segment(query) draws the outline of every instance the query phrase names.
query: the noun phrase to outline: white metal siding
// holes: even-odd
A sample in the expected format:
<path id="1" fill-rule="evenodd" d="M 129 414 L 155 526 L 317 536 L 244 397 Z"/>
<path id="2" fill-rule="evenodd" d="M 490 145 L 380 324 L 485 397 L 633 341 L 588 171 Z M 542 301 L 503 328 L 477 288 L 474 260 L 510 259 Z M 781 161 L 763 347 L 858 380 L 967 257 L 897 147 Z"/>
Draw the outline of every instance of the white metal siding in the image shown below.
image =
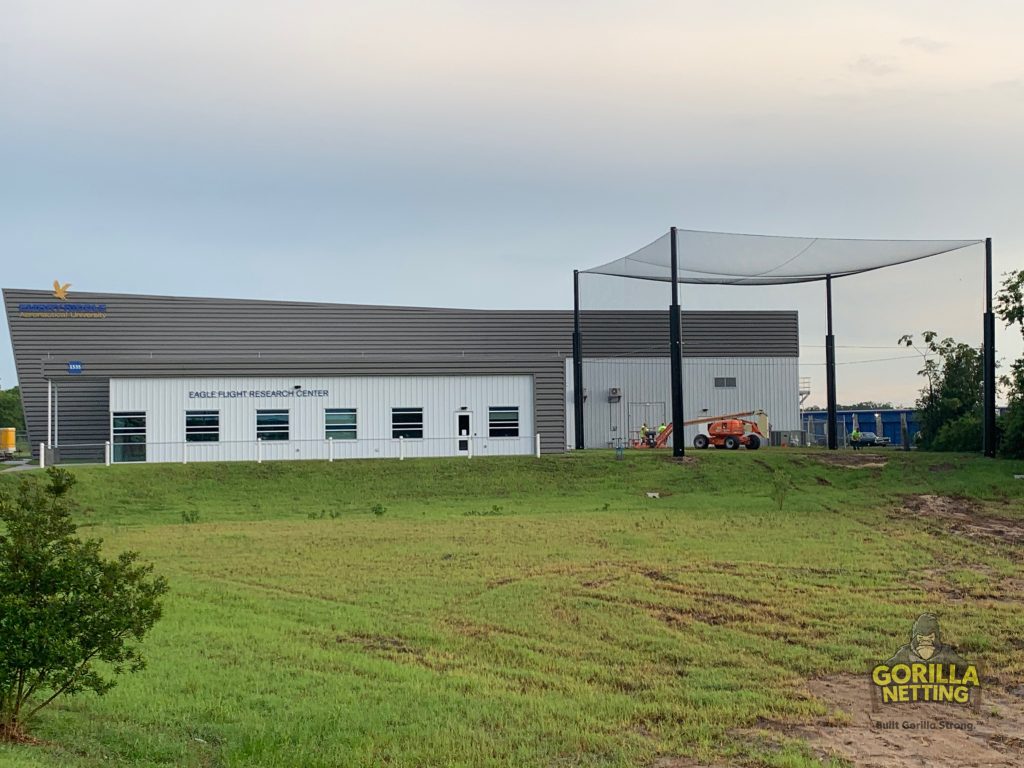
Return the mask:
<path id="1" fill-rule="evenodd" d="M 798 359 L 790 357 L 736 358 L 710 357 L 706 358 L 683 358 L 684 413 L 687 420 L 705 415 L 712 416 L 762 409 L 767 413 L 771 430 L 796 430 L 800 428 Z M 583 378 L 587 396 L 584 406 L 584 424 L 586 448 L 606 447 L 617 438 L 634 438 L 645 417 L 649 426 L 656 426 L 659 419 L 671 420 L 671 375 L 669 358 L 622 358 L 584 359 Z M 574 445 L 573 392 L 572 363 L 570 358 L 566 363 L 566 430 L 569 447 Z M 715 377 L 732 377 L 736 379 L 736 388 L 714 388 Z M 617 403 L 609 403 L 609 389 L 620 387 L 623 395 Z M 686 427 L 686 444 L 690 445 L 700 426 Z"/>
<path id="2" fill-rule="evenodd" d="M 505 455 L 533 453 L 533 377 L 526 375 L 467 376 L 254 377 L 110 379 L 110 412 L 142 411 L 147 414 L 147 461 L 254 460 L 257 456 L 256 433 L 256 410 L 286 408 L 289 412 L 289 441 L 261 441 L 259 448 L 264 460 L 292 458 L 326 459 L 330 450 L 335 458 L 398 457 L 399 441 L 391 438 L 392 407 L 422 408 L 424 440 L 404 439 L 404 456 L 458 456 L 456 413 L 470 412 L 474 454 Z M 185 412 L 193 410 L 217 410 L 220 414 L 220 439 L 218 443 L 185 443 Z M 326 408 L 355 408 L 357 412 L 357 441 L 334 440 L 330 447 L 325 437 L 325 412 Z M 492 406 L 518 406 L 520 438 L 488 438 L 488 409 Z M 244 397 L 190 397 L 190 393 L 219 392 L 246 392 Z M 249 392 L 292 392 L 291 396 L 249 396 Z M 302 395 L 319 390 L 328 392 L 323 396 Z"/>

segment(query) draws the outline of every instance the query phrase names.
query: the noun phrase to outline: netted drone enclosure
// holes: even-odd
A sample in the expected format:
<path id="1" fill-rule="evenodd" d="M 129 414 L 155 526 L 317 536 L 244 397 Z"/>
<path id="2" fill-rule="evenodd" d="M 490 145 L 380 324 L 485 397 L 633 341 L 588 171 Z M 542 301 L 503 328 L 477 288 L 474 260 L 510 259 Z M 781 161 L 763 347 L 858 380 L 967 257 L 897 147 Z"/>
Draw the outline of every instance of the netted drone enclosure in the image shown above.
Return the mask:
<path id="1" fill-rule="evenodd" d="M 809 437 L 799 409 L 811 391 L 801 370 L 801 343 L 797 306 L 807 309 L 807 291 L 814 291 L 815 319 L 829 318 L 824 345 L 817 340 L 813 352 L 824 353 L 815 383 L 828 382 L 829 424 L 835 424 L 837 354 L 832 328 L 832 284 L 841 277 L 861 296 L 871 296 L 862 289 L 879 279 L 859 274 L 948 254 L 942 262 L 961 277 L 971 274 L 969 292 L 956 300 L 970 305 L 981 274 L 979 256 L 984 239 L 911 240 L 855 239 L 757 235 L 674 229 L 628 255 L 576 272 L 580 362 L 567 361 L 567 430 L 570 446 L 594 448 L 628 445 L 644 447 L 644 435 L 665 425 L 670 437 L 657 443 L 680 453 L 714 418 L 734 416 L 761 423 L 766 443 L 801 444 Z M 917 321 L 903 307 L 893 306 L 891 324 L 884 331 L 888 352 L 865 352 L 880 359 L 840 359 L 838 365 L 877 364 L 880 380 L 894 360 L 906 360 L 905 385 L 917 387 L 915 353 L 896 346 L 900 334 L 927 329 L 904 324 Z M 789 286 L 805 294 L 788 309 L 764 308 L 742 289 L 711 310 L 706 303 L 693 301 L 694 294 L 709 291 L 734 293 L 714 286 Z M 672 299 L 673 275 L 680 300 L 677 306 L 679 374 L 673 378 Z M 888 310 L 868 297 L 864 311 L 877 314 Z M 928 287 L 929 270 L 921 270 L 915 281 Z M 825 432 L 833 448 L 838 426 Z M 908 267 L 891 271 L 906 281 Z M 856 354 L 842 348 L 839 355 L 856 358 Z M 918 289 L 908 285 L 908 297 Z"/>

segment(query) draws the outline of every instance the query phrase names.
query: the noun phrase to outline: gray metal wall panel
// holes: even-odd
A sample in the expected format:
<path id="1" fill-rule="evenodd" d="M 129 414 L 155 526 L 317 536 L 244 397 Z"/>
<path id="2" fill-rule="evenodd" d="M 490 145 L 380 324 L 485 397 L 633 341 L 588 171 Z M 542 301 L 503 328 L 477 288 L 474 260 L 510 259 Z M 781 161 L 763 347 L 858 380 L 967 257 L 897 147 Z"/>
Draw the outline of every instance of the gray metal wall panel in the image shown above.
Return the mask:
<path id="1" fill-rule="evenodd" d="M 686 359 L 683 370 L 684 415 L 686 420 L 762 409 L 767 413 L 771 430 L 797 430 L 800 426 L 798 383 L 798 361 L 791 358 L 730 358 L 713 357 Z M 585 440 L 588 448 L 608 447 L 616 438 L 635 439 L 644 420 L 651 427 L 671 419 L 671 379 L 669 358 L 632 358 L 589 359 L 584 361 L 584 379 L 588 395 L 584 407 Z M 572 442 L 574 434 L 571 382 L 565 400 L 566 437 Z M 715 388 L 716 377 L 732 377 L 737 380 L 735 388 Z M 707 429 L 693 425 L 686 427 L 685 438 L 687 447 L 691 446 L 694 435 Z M 609 403 L 609 390 L 614 387 L 621 389 L 621 400 Z M 569 359 L 565 370 L 571 371 Z"/>
<path id="2" fill-rule="evenodd" d="M 70 302 L 107 304 L 106 318 L 20 318 L 18 304 L 55 302 L 47 291 L 4 289 L 4 298 L 31 443 L 37 445 L 45 439 L 46 389 L 41 362 L 50 359 L 49 374 L 81 388 L 82 408 L 107 413 L 107 395 L 89 381 L 113 376 L 258 375 L 285 373 L 332 375 L 415 372 L 445 374 L 455 368 L 466 373 L 532 373 L 535 377 L 535 413 L 545 452 L 564 447 L 564 358 L 571 352 L 571 311 L 469 310 L 88 293 L 73 292 Z M 684 354 L 691 356 L 798 356 L 797 312 L 687 312 L 682 315 Z M 585 312 L 584 356 L 651 355 L 667 349 L 667 310 Z M 71 433 L 61 429 L 63 441 L 90 441 L 101 437 L 91 419 L 82 419 Z M 87 374 L 69 378 L 64 369 L 67 360 L 82 360 Z"/>

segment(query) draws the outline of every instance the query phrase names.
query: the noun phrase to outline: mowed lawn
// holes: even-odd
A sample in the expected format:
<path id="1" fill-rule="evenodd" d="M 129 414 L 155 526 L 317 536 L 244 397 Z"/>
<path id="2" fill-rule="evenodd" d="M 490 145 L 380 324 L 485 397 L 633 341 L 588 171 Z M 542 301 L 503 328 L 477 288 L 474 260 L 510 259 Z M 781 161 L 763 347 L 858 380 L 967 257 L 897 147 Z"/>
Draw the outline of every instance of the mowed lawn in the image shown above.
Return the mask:
<path id="1" fill-rule="evenodd" d="M 0 746 L 0 766 L 649 766 L 665 756 L 687 756 L 728 764 L 798 767 L 820 764 L 801 742 L 753 743 L 740 732 L 760 721 L 807 723 L 829 712 L 806 691 L 806 680 L 838 672 L 864 673 L 904 643 L 917 614 L 938 612 L 945 635 L 1001 686 L 1024 680 L 1020 547 L 996 538 L 964 536 L 941 521 L 899 511 L 907 494 L 942 494 L 981 500 L 975 515 L 1024 520 L 1024 463 L 880 451 L 885 467 L 847 468 L 823 464 L 820 453 L 774 450 L 703 453 L 684 465 L 661 452 L 630 452 L 622 462 L 607 452 L 531 458 L 128 466 L 75 468 L 81 534 L 103 537 L 110 552 L 135 548 L 171 581 L 165 615 L 145 644 L 149 666 L 103 697 L 83 695 L 48 709 L 33 730 L 43 746 Z M 20 477 L 0 474 L 0 488 L 10 488 Z"/>

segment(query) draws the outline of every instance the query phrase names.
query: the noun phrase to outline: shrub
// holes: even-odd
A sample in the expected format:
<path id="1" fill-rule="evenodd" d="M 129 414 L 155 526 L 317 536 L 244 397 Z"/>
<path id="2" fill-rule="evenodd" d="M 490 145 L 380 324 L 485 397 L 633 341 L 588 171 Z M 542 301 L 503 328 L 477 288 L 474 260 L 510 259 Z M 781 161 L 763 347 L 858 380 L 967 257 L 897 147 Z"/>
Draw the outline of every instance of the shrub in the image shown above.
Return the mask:
<path id="1" fill-rule="evenodd" d="M 931 446 L 932 451 L 950 451 L 973 452 L 978 451 L 982 444 L 982 421 L 979 413 L 968 413 L 945 423 L 940 427 Z"/>
<path id="2" fill-rule="evenodd" d="M 181 510 L 181 519 L 183 524 L 193 524 L 199 522 L 199 515 L 198 510 Z"/>
<path id="3" fill-rule="evenodd" d="M 1008 458 L 1024 459 L 1024 399 L 1012 402 L 1008 411 L 1000 420 L 1001 439 L 999 449 L 999 455 Z"/>
<path id="4" fill-rule="evenodd" d="M 165 579 L 152 576 L 152 566 L 138 564 L 136 552 L 126 552 L 109 561 L 100 556 L 101 540 L 77 538 L 67 496 L 76 479 L 66 470 L 49 468 L 47 485 L 24 478 L 15 497 L 0 498 L 0 522 L 6 530 L 0 538 L 0 739 L 15 740 L 23 737 L 25 727 L 38 712 L 58 698 L 90 690 L 102 695 L 116 685 L 111 675 L 139 671 L 145 665 L 137 644 L 161 616 L 160 598 L 168 591 Z"/>
<path id="5" fill-rule="evenodd" d="M 793 487 L 793 483 L 791 477 L 784 471 L 777 469 L 772 473 L 771 480 L 771 484 L 770 497 L 776 504 L 780 513 L 783 509 L 787 498 Z"/>

